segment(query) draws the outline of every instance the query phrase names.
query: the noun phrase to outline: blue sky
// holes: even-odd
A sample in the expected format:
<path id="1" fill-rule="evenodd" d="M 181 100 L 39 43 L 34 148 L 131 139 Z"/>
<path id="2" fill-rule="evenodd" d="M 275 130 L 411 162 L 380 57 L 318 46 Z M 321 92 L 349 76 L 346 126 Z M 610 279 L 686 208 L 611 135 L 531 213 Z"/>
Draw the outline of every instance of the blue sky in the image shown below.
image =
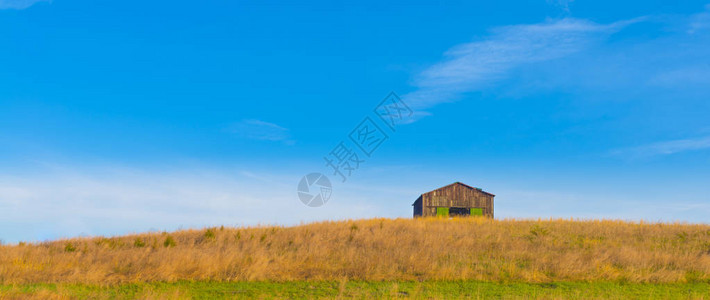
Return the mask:
<path id="1" fill-rule="evenodd" d="M 295 4 L 263 1 L 153 2 L 140 1 L 0 0 L 0 239 L 6 242 L 41 240 L 80 235 L 105 235 L 217 225 L 294 224 L 315 220 L 411 216 L 411 204 L 419 194 L 458 180 L 495 193 L 497 218 L 610 218 L 630 220 L 708 222 L 710 203 L 710 3 L 701 1 L 579 1 L 396 2 L 366 1 Z M 344 183 L 331 174 L 322 160 L 391 91 L 399 94 L 414 112 Z M 301 204 L 295 190 L 300 177 L 311 172 L 325 172 L 333 182 L 333 198 L 325 205 L 314 209 Z"/>

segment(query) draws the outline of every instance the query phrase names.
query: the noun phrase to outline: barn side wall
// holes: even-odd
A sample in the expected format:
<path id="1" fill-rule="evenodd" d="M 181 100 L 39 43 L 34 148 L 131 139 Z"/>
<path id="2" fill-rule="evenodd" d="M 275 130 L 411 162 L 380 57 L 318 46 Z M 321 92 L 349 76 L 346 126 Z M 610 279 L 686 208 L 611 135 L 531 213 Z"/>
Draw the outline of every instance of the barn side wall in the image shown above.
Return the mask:
<path id="1" fill-rule="evenodd" d="M 479 208 L 483 208 L 483 216 L 494 218 L 493 200 L 494 196 L 488 194 L 462 185 L 452 185 L 421 195 L 422 211 L 423 216 L 436 216 L 436 207 L 452 207 Z"/>
<path id="2" fill-rule="evenodd" d="M 422 202 L 422 198 L 421 196 L 414 202 L 413 207 L 413 217 L 419 217 L 423 216 L 423 212 L 422 210 L 423 206 Z"/>

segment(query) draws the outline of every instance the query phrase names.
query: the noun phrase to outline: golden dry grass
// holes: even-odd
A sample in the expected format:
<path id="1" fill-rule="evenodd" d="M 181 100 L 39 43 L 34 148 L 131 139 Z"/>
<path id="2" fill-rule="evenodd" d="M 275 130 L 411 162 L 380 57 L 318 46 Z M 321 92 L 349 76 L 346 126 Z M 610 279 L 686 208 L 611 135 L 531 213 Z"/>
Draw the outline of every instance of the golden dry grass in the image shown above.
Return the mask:
<path id="1" fill-rule="evenodd" d="M 0 283 L 84 283 L 99 284 L 137 282 L 190 280 L 239 281 L 270 280 L 279 281 L 314 280 L 460 280 L 545 282 L 554 281 L 612 281 L 670 283 L 710 280 L 710 225 L 652 223 L 597 220 L 582 221 L 566 220 L 494 220 L 483 218 L 432 219 L 376 219 L 324 222 L 287 227 L 214 228 L 163 233 L 150 233 L 107 238 L 103 237 L 81 238 L 0 247 Z"/>

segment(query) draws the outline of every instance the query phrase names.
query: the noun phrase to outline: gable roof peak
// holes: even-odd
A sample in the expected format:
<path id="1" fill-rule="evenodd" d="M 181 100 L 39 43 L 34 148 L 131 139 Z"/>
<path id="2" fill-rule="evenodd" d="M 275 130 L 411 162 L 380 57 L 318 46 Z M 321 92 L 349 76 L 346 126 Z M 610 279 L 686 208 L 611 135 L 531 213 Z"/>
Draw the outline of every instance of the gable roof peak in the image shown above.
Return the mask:
<path id="1" fill-rule="evenodd" d="M 469 189 L 478 191 L 491 196 L 496 196 L 481 189 L 483 188 L 481 188 L 473 187 L 469 185 L 463 183 L 459 181 L 457 181 L 455 182 L 450 184 L 433 190 L 426 193 L 423 194 L 425 194 L 430 193 L 434 191 L 450 187 L 456 185 L 458 185 L 463 186 Z"/>

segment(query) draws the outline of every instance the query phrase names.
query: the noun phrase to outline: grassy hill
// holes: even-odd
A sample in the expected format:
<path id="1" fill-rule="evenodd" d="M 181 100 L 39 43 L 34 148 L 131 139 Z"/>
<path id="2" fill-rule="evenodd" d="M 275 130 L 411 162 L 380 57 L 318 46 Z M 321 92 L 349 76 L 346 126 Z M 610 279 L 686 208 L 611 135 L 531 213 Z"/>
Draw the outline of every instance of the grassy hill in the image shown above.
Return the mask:
<path id="1" fill-rule="evenodd" d="M 503 284 L 543 288 L 551 284 L 612 284 L 651 288 L 656 295 L 664 295 L 655 289 L 665 286 L 687 292 L 699 289 L 701 295 L 708 290 L 710 279 L 710 225 L 629 222 L 597 220 L 494 220 L 483 218 L 465 218 L 433 219 L 371 219 L 313 223 L 292 227 L 214 228 L 110 237 L 81 238 L 0 246 L 0 293 L 20 293 L 38 288 L 48 290 L 64 287 L 94 287 L 167 284 L 176 288 L 198 282 L 213 282 L 217 286 L 232 282 L 231 286 L 270 283 L 280 291 L 310 281 L 309 286 L 335 285 L 334 291 L 342 293 L 355 283 L 378 285 L 386 282 L 402 286 L 418 282 L 420 287 L 435 283 L 465 282 L 470 285 Z"/>

